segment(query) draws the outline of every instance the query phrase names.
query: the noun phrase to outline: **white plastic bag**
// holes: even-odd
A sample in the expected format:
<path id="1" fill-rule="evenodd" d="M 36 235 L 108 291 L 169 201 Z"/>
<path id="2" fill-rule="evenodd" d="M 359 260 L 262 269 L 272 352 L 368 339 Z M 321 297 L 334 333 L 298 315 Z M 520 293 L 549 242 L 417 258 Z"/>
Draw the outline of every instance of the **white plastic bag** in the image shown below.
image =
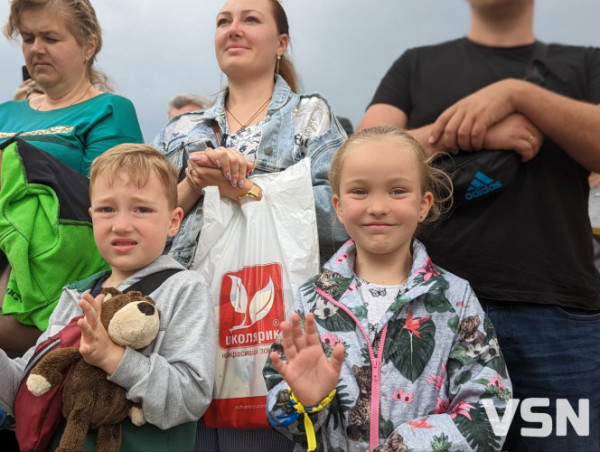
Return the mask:
<path id="1" fill-rule="evenodd" d="M 271 345 L 280 332 L 280 322 L 285 320 L 299 286 L 319 271 L 318 240 L 313 192 L 310 173 L 310 160 L 306 158 L 282 172 L 252 176 L 251 180 L 262 188 L 263 196 L 260 201 L 249 200 L 242 205 L 219 196 L 218 187 L 208 187 L 205 191 L 203 206 L 204 222 L 192 268 L 196 270 L 206 279 L 216 304 L 216 317 L 219 323 L 213 402 L 204 416 L 205 423 L 211 427 L 251 428 L 268 426 L 265 413 L 266 395 L 267 391 L 262 372 Z"/>

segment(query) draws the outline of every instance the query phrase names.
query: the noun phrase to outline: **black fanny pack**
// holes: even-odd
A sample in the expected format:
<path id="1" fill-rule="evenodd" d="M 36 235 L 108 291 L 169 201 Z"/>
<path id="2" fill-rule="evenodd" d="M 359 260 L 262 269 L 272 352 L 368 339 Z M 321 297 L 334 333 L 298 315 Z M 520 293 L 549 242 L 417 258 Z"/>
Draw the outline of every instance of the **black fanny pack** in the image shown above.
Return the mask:
<path id="1" fill-rule="evenodd" d="M 520 155 L 513 150 L 483 150 L 471 152 L 461 151 L 456 155 L 444 154 L 435 160 L 433 164 L 444 171 L 451 177 L 454 187 L 453 209 L 461 207 L 469 207 L 498 194 L 513 182 L 518 172 L 523 166 Z M 536 41 L 531 59 L 526 67 L 523 79 L 541 86 L 545 84 L 547 74 L 550 72 L 561 81 L 566 81 L 572 76 L 570 69 L 559 61 L 547 58 L 548 47 L 544 42 Z"/>
<path id="2" fill-rule="evenodd" d="M 443 170 L 451 177 L 454 186 L 453 209 L 468 206 L 472 206 L 481 201 L 496 195 L 513 182 L 522 164 L 520 155 L 513 151 L 501 151 L 483 150 L 471 152 L 461 152 L 456 155 L 444 154 L 434 161 L 434 165 Z"/>

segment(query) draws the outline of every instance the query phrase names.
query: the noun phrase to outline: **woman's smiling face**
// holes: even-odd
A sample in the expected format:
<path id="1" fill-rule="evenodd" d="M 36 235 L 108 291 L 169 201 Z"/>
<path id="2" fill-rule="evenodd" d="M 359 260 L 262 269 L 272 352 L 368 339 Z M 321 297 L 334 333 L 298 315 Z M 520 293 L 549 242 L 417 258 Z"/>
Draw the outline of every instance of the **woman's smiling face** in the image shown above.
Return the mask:
<path id="1" fill-rule="evenodd" d="M 256 77 L 267 73 L 274 74 L 277 57 L 283 55 L 287 47 L 288 41 L 288 35 L 278 33 L 277 25 L 270 4 L 268 0 L 229 0 L 224 5 L 216 18 L 215 45 L 215 51 L 220 68 L 229 77 Z"/>

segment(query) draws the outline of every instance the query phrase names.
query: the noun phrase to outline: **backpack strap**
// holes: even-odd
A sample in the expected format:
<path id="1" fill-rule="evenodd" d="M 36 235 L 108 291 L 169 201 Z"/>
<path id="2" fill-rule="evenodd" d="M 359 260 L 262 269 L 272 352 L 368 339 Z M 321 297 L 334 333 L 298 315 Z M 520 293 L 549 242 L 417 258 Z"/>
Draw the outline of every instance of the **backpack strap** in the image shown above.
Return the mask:
<path id="1" fill-rule="evenodd" d="M 575 75 L 574 70 L 558 58 L 552 58 L 547 56 L 549 45 L 543 42 L 536 40 L 534 44 L 533 53 L 531 58 L 525 70 L 525 75 L 523 79 L 541 86 L 545 84 L 547 72 L 557 77 L 561 82 L 565 83 Z"/>
<path id="2" fill-rule="evenodd" d="M 134 291 L 138 291 L 145 295 L 149 295 L 150 294 L 159 287 L 171 276 L 181 271 L 183 269 L 167 269 L 146 276 L 140 280 L 133 284 L 123 291 L 123 293 Z"/>
<path id="3" fill-rule="evenodd" d="M 541 86 L 545 81 L 545 76 L 547 69 L 545 62 L 548 49 L 548 45 L 541 41 L 536 40 L 534 44 L 532 56 L 525 70 L 524 80 L 534 83 Z"/>

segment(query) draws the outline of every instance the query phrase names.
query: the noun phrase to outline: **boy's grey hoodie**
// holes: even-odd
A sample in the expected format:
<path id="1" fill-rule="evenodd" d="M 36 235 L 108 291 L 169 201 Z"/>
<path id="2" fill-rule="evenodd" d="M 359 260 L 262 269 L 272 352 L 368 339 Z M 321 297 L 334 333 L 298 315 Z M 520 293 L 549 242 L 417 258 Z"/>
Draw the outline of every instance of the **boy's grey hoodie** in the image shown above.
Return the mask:
<path id="1" fill-rule="evenodd" d="M 122 291 L 145 276 L 165 269 L 178 268 L 183 270 L 172 276 L 150 295 L 161 312 L 159 335 L 151 345 L 139 351 L 128 348 L 114 373 L 108 379 L 126 389 L 128 399 L 141 403 L 146 421 L 163 430 L 185 423 L 198 420 L 211 402 L 214 376 L 214 360 L 216 333 L 213 306 L 206 283 L 198 273 L 186 270 L 170 256 L 161 256 L 152 263 L 125 280 L 116 288 Z M 38 343 L 57 333 L 74 317 L 82 314 L 78 302 L 85 291 L 89 290 L 100 275 L 96 274 L 84 280 L 72 284 L 65 288 L 59 302 L 50 319 L 48 329 L 38 338 Z M 0 349 L 0 405 L 12 414 L 14 399 L 26 365 L 36 347 L 32 347 L 23 357 L 12 360 Z"/>

